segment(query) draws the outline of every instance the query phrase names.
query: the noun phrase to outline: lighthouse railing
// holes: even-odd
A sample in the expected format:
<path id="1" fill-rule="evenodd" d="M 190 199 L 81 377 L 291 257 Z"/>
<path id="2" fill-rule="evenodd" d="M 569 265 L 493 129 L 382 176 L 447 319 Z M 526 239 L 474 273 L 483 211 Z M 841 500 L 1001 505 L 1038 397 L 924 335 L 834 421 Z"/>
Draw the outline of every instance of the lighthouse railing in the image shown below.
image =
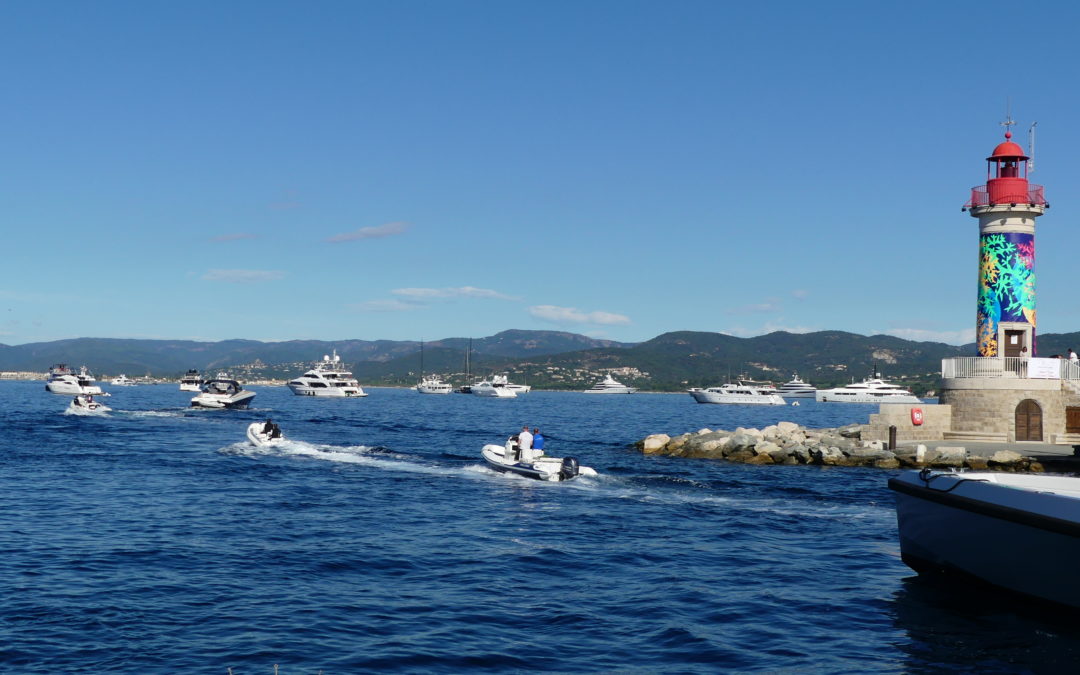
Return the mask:
<path id="1" fill-rule="evenodd" d="M 1056 379 L 1080 381 L 1080 363 L 1063 358 L 992 357 L 955 357 L 942 360 L 942 379 L 973 378 L 1017 378 Z"/>
<path id="2" fill-rule="evenodd" d="M 1015 193 L 999 194 L 992 200 L 987 185 L 975 186 L 971 191 L 971 198 L 964 208 L 969 208 L 999 204 L 1011 203 L 1018 204 L 1047 205 L 1044 192 L 1044 186 L 1029 184 L 1027 190 Z"/>

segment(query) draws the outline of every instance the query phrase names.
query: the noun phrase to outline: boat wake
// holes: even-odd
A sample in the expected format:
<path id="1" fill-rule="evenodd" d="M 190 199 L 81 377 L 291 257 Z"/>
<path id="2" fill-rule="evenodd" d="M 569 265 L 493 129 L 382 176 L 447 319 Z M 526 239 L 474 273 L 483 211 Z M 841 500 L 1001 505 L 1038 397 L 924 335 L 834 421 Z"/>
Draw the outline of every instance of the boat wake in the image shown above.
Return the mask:
<path id="1" fill-rule="evenodd" d="M 63 415 L 78 416 L 101 417 L 107 417 L 111 409 L 100 409 L 92 410 L 73 406 L 69 406 L 63 413 Z"/>
<path id="2" fill-rule="evenodd" d="M 286 439 L 273 445 L 255 446 L 247 442 L 236 443 L 221 449 L 221 453 L 255 458 L 276 457 L 302 459 L 368 466 L 379 469 L 421 474 L 447 476 L 478 476 L 483 467 L 456 467 L 429 463 L 416 456 L 394 452 L 378 446 L 339 446 L 307 443 L 307 442 Z"/>

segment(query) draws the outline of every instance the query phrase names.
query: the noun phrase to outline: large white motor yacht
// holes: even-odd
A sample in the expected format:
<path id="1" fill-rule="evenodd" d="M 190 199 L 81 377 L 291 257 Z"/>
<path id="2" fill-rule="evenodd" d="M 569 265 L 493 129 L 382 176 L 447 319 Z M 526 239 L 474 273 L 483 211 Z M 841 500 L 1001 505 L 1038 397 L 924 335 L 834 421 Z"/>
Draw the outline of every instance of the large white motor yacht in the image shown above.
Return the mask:
<path id="1" fill-rule="evenodd" d="M 513 392 L 517 395 L 526 394 L 531 391 L 531 386 L 511 383 L 506 375 L 497 375 L 492 377 L 492 383 L 497 386 L 503 386 Z"/>
<path id="2" fill-rule="evenodd" d="M 81 394 L 98 395 L 104 395 L 100 386 L 95 385 L 93 377 L 86 367 L 82 366 L 76 375 L 66 364 L 57 364 L 50 368 L 45 387 L 48 392 L 63 395 L 77 395 Z"/>
<path id="3" fill-rule="evenodd" d="M 852 383 L 843 387 L 828 389 L 821 389 L 816 392 L 816 400 L 820 402 L 882 403 L 921 403 L 920 399 L 909 390 L 877 378 L 869 378 L 857 383 Z"/>
<path id="4" fill-rule="evenodd" d="M 753 386 L 743 383 L 728 383 L 719 387 L 699 388 L 692 388 L 688 392 L 698 403 L 729 404 L 772 405 L 786 405 L 784 399 L 777 393 L 774 387 L 763 387 Z"/>
<path id="5" fill-rule="evenodd" d="M 783 384 L 777 389 L 777 393 L 785 398 L 815 398 L 817 389 L 808 383 L 800 379 L 798 375 L 794 374 L 792 380 Z"/>
<path id="6" fill-rule="evenodd" d="M 363 397 L 368 395 L 359 385 L 358 381 L 352 377 L 352 373 L 340 365 L 340 359 L 335 350 L 332 355 L 324 355 L 323 361 L 297 378 L 288 382 L 287 385 L 296 396 L 336 397 Z"/>
<path id="7" fill-rule="evenodd" d="M 500 382 L 497 376 L 489 380 L 485 380 L 471 385 L 471 393 L 475 396 L 497 398 L 517 398 L 517 393 L 506 386 L 505 377 Z"/>
<path id="8" fill-rule="evenodd" d="M 585 390 L 584 393 L 595 394 L 631 394 L 637 391 L 637 389 L 623 384 L 614 379 L 609 373 L 600 381 L 595 384 L 589 389 Z"/>
<path id="9" fill-rule="evenodd" d="M 1076 609 L 1080 608 L 1080 584 L 1076 583 L 1075 562 L 1080 554 L 1080 478 L 1072 476 L 1039 475 L 992 472 L 945 473 L 925 469 L 921 471 L 908 471 L 890 479 L 887 486 L 896 493 L 896 506 L 902 561 L 921 574 L 940 574 L 959 582 L 972 579 L 1017 593 Z"/>
<path id="10" fill-rule="evenodd" d="M 180 391 L 200 391 L 203 383 L 203 379 L 198 370 L 190 368 L 180 380 Z"/>
<path id="11" fill-rule="evenodd" d="M 244 389 L 237 380 L 231 379 L 226 373 L 220 373 L 214 378 L 206 381 L 202 386 L 201 393 L 191 399 L 191 407 L 213 408 L 217 409 L 224 408 L 234 409 L 241 408 L 247 408 L 257 393 Z"/>
<path id="12" fill-rule="evenodd" d="M 453 389 L 452 385 L 444 382 L 437 376 L 424 376 L 415 388 L 417 392 L 424 394 L 448 394 L 452 393 Z"/>
<path id="13" fill-rule="evenodd" d="M 132 379 L 127 377 L 126 374 L 121 374 L 116 377 L 110 380 L 110 384 L 114 386 L 134 386 L 138 383 Z"/>

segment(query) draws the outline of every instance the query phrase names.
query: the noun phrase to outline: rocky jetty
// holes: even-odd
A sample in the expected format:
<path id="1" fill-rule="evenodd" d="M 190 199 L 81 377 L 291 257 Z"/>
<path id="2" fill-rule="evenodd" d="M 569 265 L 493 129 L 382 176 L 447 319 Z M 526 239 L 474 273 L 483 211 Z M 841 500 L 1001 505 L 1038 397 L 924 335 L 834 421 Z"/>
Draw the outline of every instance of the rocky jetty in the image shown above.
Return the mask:
<path id="1" fill-rule="evenodd" d="M 746 464 L 815 465 L 872 467 L 888 469 L 907 468 L 965 468 L 977 470 L 1042 471 L 1043 467 L 1037 461 L 1010 450 L 1001 450 L 988 457 L 969 454 L 964 447 L 940 447 L 929 449 L 925 445 L 907 446 L 890 452 L 882 441 L 861 441 L 864 425 L 850 425 L 836 428 L 810 429 L 791 422 L 780 422 L 762 429 L 741 428 L 731 431 L 705 429 L 672 437 L 665 434 L 651 435 L 635 444 L 643 453 L 681 457 L 717 459 Z"/>

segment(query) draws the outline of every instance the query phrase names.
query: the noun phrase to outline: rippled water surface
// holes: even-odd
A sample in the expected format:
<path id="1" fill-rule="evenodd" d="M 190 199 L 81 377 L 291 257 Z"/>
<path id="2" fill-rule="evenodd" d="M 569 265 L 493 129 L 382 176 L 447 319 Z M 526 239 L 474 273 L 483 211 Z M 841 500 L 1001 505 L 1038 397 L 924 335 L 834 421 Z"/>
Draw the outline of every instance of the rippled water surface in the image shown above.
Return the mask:
<path id="1" fill-rule="evenodd" d="M 303 673 L 515 671 L 576 672 L 1064 672 L 1080 662 L 1080 633 L 1074 623 L 1014 609 L 995 598 L 920 581 L 900 562 L 888 471 L 730 465 L 719 462 L 643 456 L 629 445 L 650 433 L 765 425 L 785 419 L 816 427 L 866 421 L 872 406 L 805 403 L 787 408 L 697 405 L 686 395 L 599 396 L 538 392 L 510 401 L 375 388 L 365 400 L 316 400 L 294 396 L 285 388 L 260 387 L 251 411 L 198 411 L 186 407 L 191 395 L 172 385 L 114 388 L 105 416 L 65 416 L 68 398 L 46 394 L 41 383 L 1 382 L 0 389 L 0 671 L 6 672 L 271 673 Z M 478 460 L 482 444 L 502 441 L 525 422 L 544 430 L 552 455 L 574 455 L 600 476 L 551 485 L 495 473 Z M 291 440 L 281 448 L 257 449 L 245 442 L 245 425 L 272 415 Z"/>

